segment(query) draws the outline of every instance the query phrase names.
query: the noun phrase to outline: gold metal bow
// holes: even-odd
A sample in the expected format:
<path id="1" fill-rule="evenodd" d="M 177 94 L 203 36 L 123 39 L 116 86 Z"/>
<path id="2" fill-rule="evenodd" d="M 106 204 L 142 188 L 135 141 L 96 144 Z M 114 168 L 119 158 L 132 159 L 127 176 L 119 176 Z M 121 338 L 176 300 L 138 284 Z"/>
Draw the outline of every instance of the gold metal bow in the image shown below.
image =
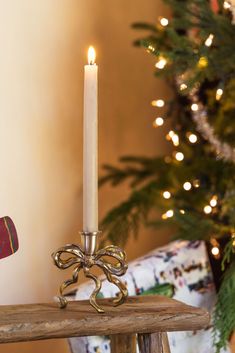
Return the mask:
<path id="1" fill-rule="evenodd" d="M 58 297 L 61 308 L 65 308 L 68 302 L 66 298 L 63 294 L 65 289 L 78 281 L 78 275 L 81 269 L 83 269 L 84 275 L 88 278 L 92 279 L 95 283 L 95 288 L 90 297 L 90 303 L 99 313 L 103 313 L 105 311 L 97 304 L 96 299 L 101 287 L 101 280 L 96 276 L 90 272 L 92 266 L 97 266 L 102 269 L 109 282 L 110 282 L 117 286 L 120 291 L 117 297 L 113 301 L 114 305 L 119 305 L 123 303 L 128 294 L 125 284 L 119 280 L 116 276 L 121 276 L 125 274 L 127 269 L 126 259 L 126 255 L 124 251 L 118 247 L 111 245 L 107 246 L 103 249 L 97 251 L 93 254 L 86 254 L 81 248 L 81 247 L 75 244 L 69 244 L 59 249 L 51 255 L 56 266 L 61 269 L 66 269 L 74 265 L 75 265 L 72 275 L 72 278 L 63 282 L 60 287 L 60 296 Z M 115 258 L 113 259 L 117 260 L 113 263 L 107 262 L 107 257 Z M 72 255 L 67 258 L 66 255 Z"/>

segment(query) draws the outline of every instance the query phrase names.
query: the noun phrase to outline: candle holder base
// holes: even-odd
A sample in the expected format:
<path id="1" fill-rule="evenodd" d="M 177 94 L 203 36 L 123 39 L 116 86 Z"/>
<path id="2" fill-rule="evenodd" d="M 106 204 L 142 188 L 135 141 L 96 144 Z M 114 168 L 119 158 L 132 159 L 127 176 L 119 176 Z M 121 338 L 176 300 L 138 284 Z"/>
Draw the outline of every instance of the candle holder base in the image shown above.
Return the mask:
<path id="1" fill-rule="evenodd" d="M 82 247 L 75 244 L 68 244 L 60 248 L 52 254 L 52 256 L 54 263 L 59 269 L 66 269 L 74 265 L 74 268 L 72 274 L 72 278 L 64 281 L 59 288 L 60 295 L 58 297 L 60 308 L 64 308 L 67 306 L 68 302 L 64 294 L 65 289 L 71 285 L 77 283 L 79 272 L 83 270 L 85 277 L 93 280 L 95 284 L 95 288 L 90 297 L 90 303 L 99 313 L 103 313 L 104 311 L 97 303 L 96 299 L 102 285 L 101 280 L 96 276 L 90 272 L 92 267 L 96 266 L 102 269 L 108 281 L 112 283 L 119 288 L 119 294 L 113 301 L 115 306 L 123 303 L 128 295 L 128 292 L 125 284 L 117 278 L 125 274 L 127 270 L 126 255 L 122 249 L 116 246 L 110 245 L 102 249 L 97 250 L 98 241 L 97 240 L 100 232 L 86 232 L 81 232 Z M 110 257 L 116 260 L 116 262 L 110 262 L 106 259 Z"/>

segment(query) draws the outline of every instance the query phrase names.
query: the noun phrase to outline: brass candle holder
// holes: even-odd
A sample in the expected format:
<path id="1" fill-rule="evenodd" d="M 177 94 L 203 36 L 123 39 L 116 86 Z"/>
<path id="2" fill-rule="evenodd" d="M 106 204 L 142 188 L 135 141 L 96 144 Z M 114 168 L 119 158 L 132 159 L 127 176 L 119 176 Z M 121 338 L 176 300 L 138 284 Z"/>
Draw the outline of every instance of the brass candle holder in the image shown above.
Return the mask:
<path id="1" fill-rule="evenodd" d="M 58 297 L 60 308 L 64 308 L 67 306 L 68 302 L 64 294 L 65 289 L 78 281 L 78 276 L 80 271 L 83 270 L 85 276 L 95 282 L 95 288 L 90 297 L 90 303 L 99 313 L 103 313 L 104 311 L 97 303 L 96 299 L 102 285 L 101 280 L 91 272 L 92 267 L 97 266 L 102 269 L 108 281 L 112 283 L 118 287 L 120 291 L 117 297 L 113 301 L 114 305 L 119 305 L 123 303 L 128 294 L 125 284 L 117 278 L 125 274 L 127 270 L 126 255 L 124 251 L 117 246 L 109 245 L 102 249 L 98 250 L 98 237 L 101 233 L 99 231 L 95 232 L 89 232 L 84 231 L 80 232 L 82 244 L 82 247 L 75 244 L 68 244 L 60 248 L 52 254 L 52 256 L 54 263 L 58 268 L 63 270 L 73 266 L 72 278 L 64 281 L 59 288 L 60 295 Z M 108 262 L 108 257 L 114 258 L 115 262 Z"/>

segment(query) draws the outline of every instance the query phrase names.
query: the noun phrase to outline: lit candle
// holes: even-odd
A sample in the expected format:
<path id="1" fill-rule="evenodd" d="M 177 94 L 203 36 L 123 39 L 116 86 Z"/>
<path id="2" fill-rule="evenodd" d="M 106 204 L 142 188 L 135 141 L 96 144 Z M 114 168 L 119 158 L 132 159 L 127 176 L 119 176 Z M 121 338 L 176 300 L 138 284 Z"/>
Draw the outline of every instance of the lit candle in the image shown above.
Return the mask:
<path id="1" fill-rule="evenodd" d="M 95 62 L 95 51 L 93 47 L 90 47 L 88 51 L 88 65 L 85 65 L 84 90 L 84 118 L 83 141 L 83 230 L 89 232 L 98 231 L 98 172 L 97 168 L 98 152 L 98 107 L 97 100 L 98 88 L 97 82 L 98 68 Z"/>

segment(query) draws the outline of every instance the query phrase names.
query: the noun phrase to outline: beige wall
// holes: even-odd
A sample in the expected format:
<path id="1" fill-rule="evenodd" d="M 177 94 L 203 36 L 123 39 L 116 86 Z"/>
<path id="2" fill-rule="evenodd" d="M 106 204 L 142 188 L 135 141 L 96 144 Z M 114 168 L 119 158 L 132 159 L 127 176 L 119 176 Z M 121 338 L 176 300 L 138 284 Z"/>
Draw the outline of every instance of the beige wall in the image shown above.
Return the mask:
<path id="1" fill-rule="evenodd" d="M 163 13 L 159 1 L 153 0 L 146 2 L 139 0 L 43 0 L 39 1 L 25 0 L 0 0 L 0 193 L 0 216 L 8 215 L 12 217 L 18 229 L 20 244 L 20 250 L 13 256 L 1 261 L 0 281 L 1 285 L 0 304 L 49 301 L 56 292 L 59 284 L 66 275 L 53 267 L 50 257 L 51 252 L 67 242 L 76 241 L 77 230 L 81 229 L 82 165 L 82 116 L 83 70 L 87 46 L 92 43 L 97 49 L 100 77 L 100 164 L 108 162 L 114 163 L 121 154 L 137 154 L 150 155 L 163 152 L 166 147 L 162 131 L 152 129 L 151 124 L 155 114 L 149 103 L 154 97 L 166 95 L 166 88 L 152 77 L 153 61 L 145 52 L 132 47 L 132 40 L 138 35 L 129 28 L 132 22 L 138 20 L 155 21 L 158 15 Z M 68 352 L 66 341 L 56 341 L 0 346 L 0 353 L 31 353 Z M 138 243 L 131 240 L 128 247 L 129 258 L 133 258 L 166 241 L 168 237 L 162 233 L 142 231 Z M 126 189 L 112 191 L 108 186 L 100 191 L 100 208 L 101 216 L 121 198 L 125 196 Z"/>

